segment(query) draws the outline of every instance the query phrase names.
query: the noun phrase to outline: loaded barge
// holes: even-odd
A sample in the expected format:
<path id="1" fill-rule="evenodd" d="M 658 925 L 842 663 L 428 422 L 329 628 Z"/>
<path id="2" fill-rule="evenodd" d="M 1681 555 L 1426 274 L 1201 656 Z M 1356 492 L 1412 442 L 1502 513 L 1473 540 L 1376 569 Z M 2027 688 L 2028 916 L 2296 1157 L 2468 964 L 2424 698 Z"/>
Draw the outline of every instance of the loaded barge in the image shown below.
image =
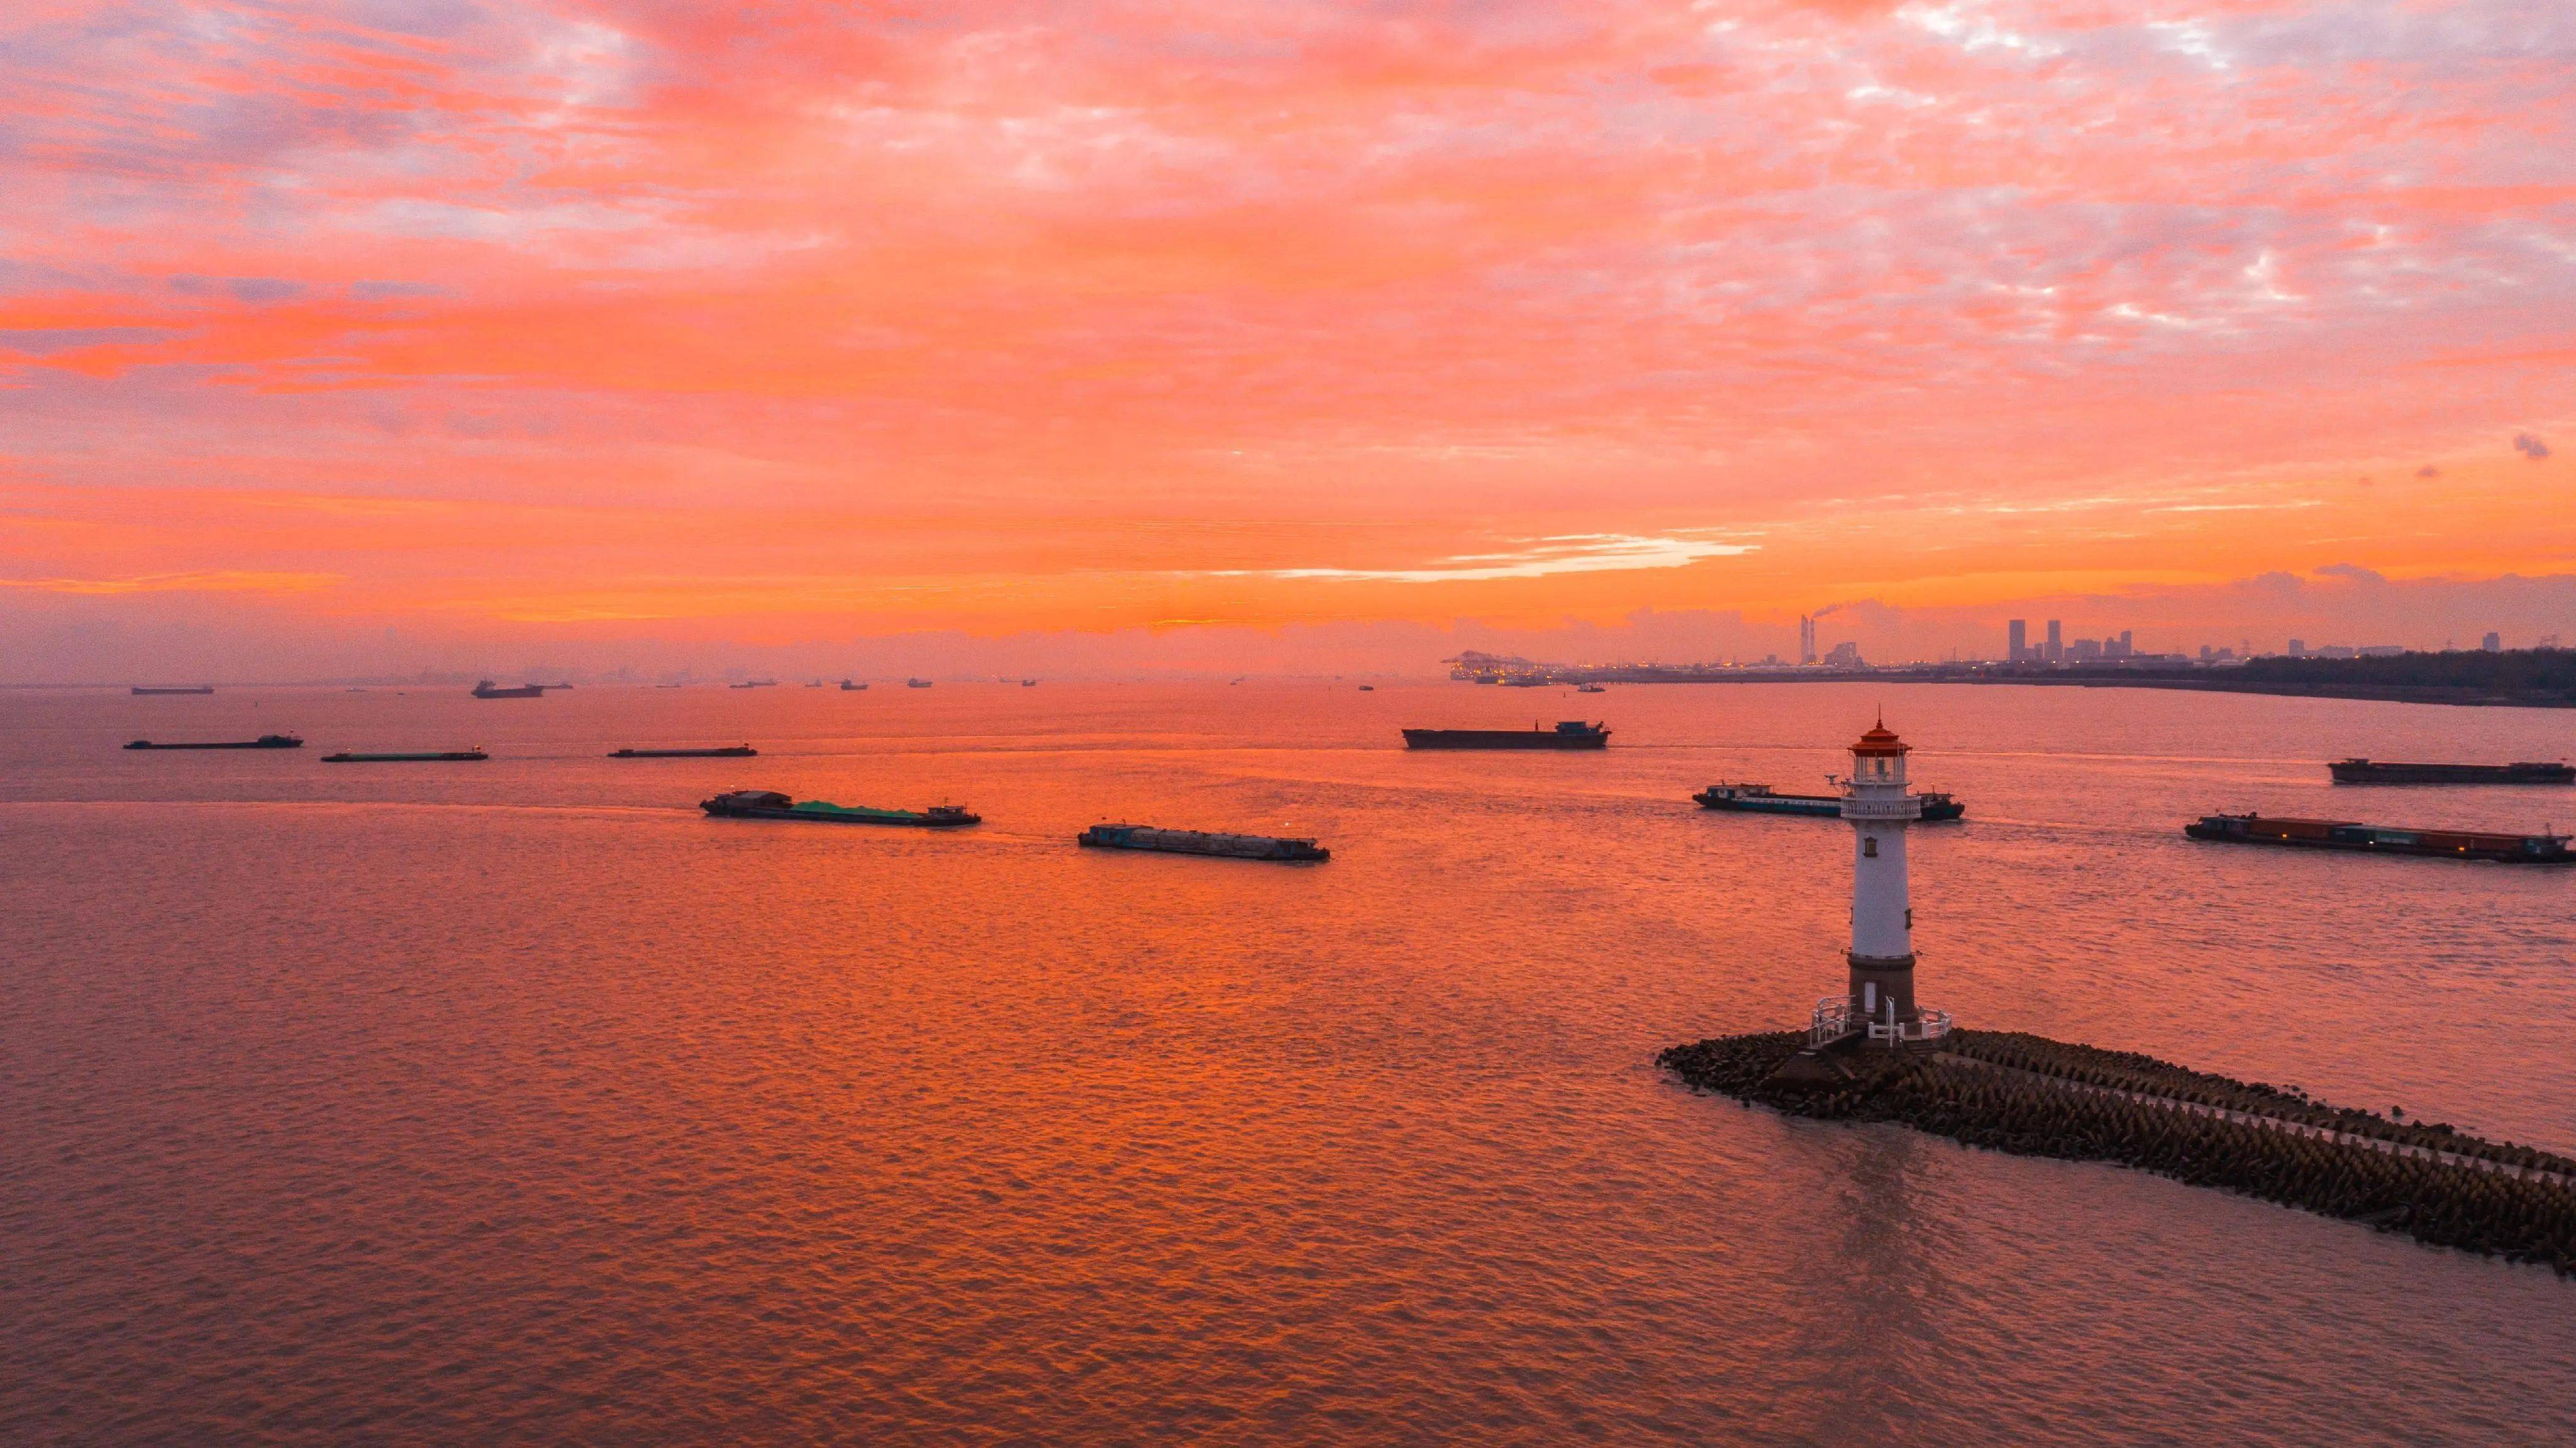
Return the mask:
<path id="1" fill-rule="evenodd" d="M 2328 767 L 2336 784 L 2426 784 L 2449 785 L 2500 784 L 2561 785 L 2576 783 L 2576 767 L 2563 762 L 2517 762 L 2501 765 L 2383 762 L 2359 757 L 2331 762 Z"/>
<path id="2" fill-rule="evenodd" d="M 338 763 L 357 762 L 466 762 L 488 760 L 488 754 L 479 748 L 466 750 L 399 752 L 341 752 L 322 756 L 320 762 Z"/>
<path id="3" fill-rule="evenodd" d="M 1780 794 L 1767 785 L 1719 783 L 1691 796 L 1703 809 L 1840 818 L 1841 796 Z M 1953 821 L 1963 817 L 1965 808 L 1946 792 L 1923 791 L 1914 796 L 1922 802 L 1921 820 L 1928 822 Z"/>
<path id="4" fill-rule="evenodd" d="M 1098 824 L 1087 829 L 1077 839 L 1082 847 L 1136 850 L 1289 862 L 1322 862 L 1330 859 L 1330 851 L 1310 839 L 1180 830 L 1130 824 Z"/>
<path id="5" fill-rule="evenodd" d="M 622 748 L 612 752 L 606 757 L 615 758 L 699 758 L 754 757 L 758 751 L 747 743 L 735 746 L 694 748 L 654 749 Z"/>
<path id="6" fill-rule="evenodd" d="M 501 687 L 491 680 L 480 680 L 471 692 L 472 697 L 479 699 L 502 699 L 541 698 L 546 686 L 534 684 L 514 687 Z"/>
<path id="7" fill-rule="evenodd" d="M 295 735 L 265 734 L 251 741 L 188 742 L 160 743 L 138 738 L 122 747 L 128 750 L 222 750 L 245 749 L 297 749 L 303 747 L 305 740 Z"/>
<path id="8" fill-rule="evenodd" d="M 2570 851 L 2568 837 L 2551 834 L 2521 835 L 2497 832 L 2389 827 L 2339 821 L 2224 813 L 2211 815 L 2184 827 L 2184 834 L 2196 840 L 2522 863 L 2559 864 L 2576 863 L 2576 851 Z"/>
<path id="9" fill-rule="evenodd" d="M 180 695 L 211 695 L 216 691 L 212 685 L 197 685 L 193 686 L 131 686 L 131 694 L 138 696 Z"/>
<path id="10" fill-rule="evenodd" d="M 843 806 L 823 801 L 796 802 L 784 792 L 738 789 L 701 801 L 701 808 L 712 817 L 762 819 L 940 828 L 979 825 L 981 817 L 955 805 L 934 805 L 921 812 Z"/>
<path id="11" fill-rule="evenodd" d="M 1504 749 L 1576 750 L 1604 748 L 1611 732 L 1602 724 L 1577 720 L 1557 722 L 1552 730 L 1533 725 L 1531 730 L 1463 730 L 1403 729 L 1402 734 L 1409 749 L 1495 750 Z"/>

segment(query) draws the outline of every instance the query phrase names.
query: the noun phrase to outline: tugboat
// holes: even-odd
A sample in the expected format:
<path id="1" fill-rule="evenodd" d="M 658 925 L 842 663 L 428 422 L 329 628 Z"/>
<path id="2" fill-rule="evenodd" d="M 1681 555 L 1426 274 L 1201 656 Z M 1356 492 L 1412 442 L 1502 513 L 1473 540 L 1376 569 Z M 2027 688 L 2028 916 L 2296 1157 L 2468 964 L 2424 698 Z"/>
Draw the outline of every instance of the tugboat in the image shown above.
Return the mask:
<path id="1" fill-rule="evenodd" d="M 1552 730 L 1533 725 L 1532 730 L 1454 730 L 1408 729 L 1401 731 L 1409 749 L 1459 749 L 1482 750 L 1513 749 L 1562 750 L 1603 749 L 1611 732 L 1604 725 L 1576 720 L 1558 722 Z"/>
<path id="2" fill-rule="evenodd" d="M 2213 814 L 2184 827 L 2184 833 L 2195 840 L 2521 863 L 2559 864 L 2576 863 L 2576 851 L 2569 850 L 2569 837 L 2550 834 L 2524 835 L 2479 831 L 2414 829 L 2291 817 L 2265 817 L 2251 812 L 2241 815 Z"/>
<path id="3" fill-rule="evenodd" d="M 2576 767 L 2563 762 L 2518 762 L 2500 765 L 2380 762 L 2364 758 L 2350 758 L 2329 763 L 2330 773 L 2337 784 L 2417 784 L 2466 785 L 2479 784 L 2560 785 L 2576 783 Z"/>
<path id="4" fill-rule="evenodd" d="M 747 743 L 735 746 L 719 747 L 657 749 L 642 749 L 627 747 L 611 752 L 607 757 L 614 758 L 690 758 L 755 757 L 758 751 Z"/>
<path id="5" fill-rule="evenodd" d="M 129 750 L 300 749 L 305 741 L 297 736 L 278 734 L 264 734 L 251 741 L 157 743 L 141 739 L 133 740 L 123 747 Z"/>
<path id="6" fill-rule="evenodd" d="M 499 687 L 492 680 L 486 679 L 478 682 L 472 691 L 472 696 L 478 699 L 513 699 L 542 697 L 546 686 L 533 684 L 517 687 Z"/>
<path id="7" fill-rule="evenodd" d="M 1076 840 L 1081 847 L 1135 850 L 1287 862 L 1320 862 L 1330 860 L 1330 852 L 1311 839 L 1178 830 L 1141 825 L 1103 823 L 1087 828 Z"/>
<path id="8" fill-rule="evenodd" d="M 1768 785 L 1755 783 L 1719 783 L 1691 796 L 1703 809 L 1840 818 L 1841 797 L 1826 795 L 1782 794 Z M 1963 818 L 1964 807 L 1946 792 L 1922 791 L 1915 796 L 1922 802 L 1921 820 L 1928 822 L 1954 821 Z"/>
<path id="9" fill-rule="evenodd" d="M 796 820 L 829 823 L 889 825 L 929 828 L 947 828 L 981 824 L 980 816 L 954 805 L 933 805 L 922 811 L 890 810 L 861 807 L 845 807 L 823 801 L 796 802 L 787 794 L 775 791 L 735 790 L 701 801 L 701 807 L 708 815 L 729 818 Z"/>

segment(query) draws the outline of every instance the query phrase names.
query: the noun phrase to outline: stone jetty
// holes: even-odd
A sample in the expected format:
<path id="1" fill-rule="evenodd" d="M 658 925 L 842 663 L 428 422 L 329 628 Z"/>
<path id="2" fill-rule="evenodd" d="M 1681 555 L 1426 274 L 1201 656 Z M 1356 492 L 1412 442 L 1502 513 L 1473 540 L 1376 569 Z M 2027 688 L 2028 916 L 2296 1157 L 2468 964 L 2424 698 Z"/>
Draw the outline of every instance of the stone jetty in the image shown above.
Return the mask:
<path id="1" fill-rule="evenodd" d="M 1809 1033 L 1790 1031 L 1721 1037 L 1666 1049 L 1658 1062 L 1692 1087 L 1816 1119 L 1898 1123 L 1973 1145 L 2021 1154 L 2113 1162 L 2410 1235 L 2420 1241 L 2551 1266 L 2563 1276 L 2576 1274 L 2576 1159 L 2395 1116 L 2328 1105 L 2293 1088 L 2233 1080 L 2140 1055 L 2014 1033 L 1953 1029 L 1939 1051 L 1811 1050 Z"/>

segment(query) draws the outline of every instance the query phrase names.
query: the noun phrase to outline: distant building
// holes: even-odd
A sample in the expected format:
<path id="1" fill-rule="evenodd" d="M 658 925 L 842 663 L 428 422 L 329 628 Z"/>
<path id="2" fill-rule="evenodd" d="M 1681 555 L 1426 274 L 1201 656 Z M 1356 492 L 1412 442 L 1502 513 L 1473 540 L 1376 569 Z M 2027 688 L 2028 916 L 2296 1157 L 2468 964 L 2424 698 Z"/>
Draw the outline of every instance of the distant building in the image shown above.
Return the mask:
<path id="1" fill-rule="evenodd" d="M 2307 654 L 2305 642 L 2301 639 L 2293 638 L 2288 640 L 2286 650 L 2287 656 L 2293 659 L 2305 658 Z"/>
<path id="2" fill-rule="evenodd" d="M 2046 622 L 2046 637 L 2041 656 L 2043 662 L 2054 665 L 2063 661 L 2063 646 L 2061 630 L 2061 621 L 2052 619 Z"/>
<path id="3" fill-rule="evenodd" d="M 2103 653 L 2106 658 L 2127 659 L 2134 656 L 2133 632 L 2129 630 L 2123 630 L 2115 639 L 2105 638 Z"/>
<path id="4" fill-rule="evenodd" d="M 1828 668 L 1856 670 L 1864 666 L 1856 642 L 1846 641 L 1837 644 L 1824 656 L 1823 663 Z M 1815 662 L 1811 655 L 1809 662 Z"/>
<path id="5" fill-rule="evenodd" d="M 2401 656 L 2408 651 L 2402 646 L 2392 645 L 2380 645 L 2378 646 L 2364 646 L 2358 650 L 2359 656 L 2368 658 Z"/>
<path id="6" fill-rule="evenodd" d="M 1800 615 L 1799 661 L 1803 666 L 1817 663 L 1815 620 L 1810 616 Z"/>
<path id="7" fill-rule="evenodd" d="M 2069 662 L 2081 662 L 2097 660 L 2103 657 L 2105 651 L 2103 641 L 2078 638 L 2067 646 L 2066 657 Z"/>
<path id="8" fill-rule="evenodd" d="M 2022 663 L 2028 655 L 2026 620 L 2014 619 L 2008 622 L 2008 650 L 2007 661 L 2011 663 Z"/>
<path id="9" fill-rule="evenodd" d="M 2490 630 L 2482 636 L 2481 646 L 2482 652 L 2495 653 L 2503 651 L 2499 633 Z"/>

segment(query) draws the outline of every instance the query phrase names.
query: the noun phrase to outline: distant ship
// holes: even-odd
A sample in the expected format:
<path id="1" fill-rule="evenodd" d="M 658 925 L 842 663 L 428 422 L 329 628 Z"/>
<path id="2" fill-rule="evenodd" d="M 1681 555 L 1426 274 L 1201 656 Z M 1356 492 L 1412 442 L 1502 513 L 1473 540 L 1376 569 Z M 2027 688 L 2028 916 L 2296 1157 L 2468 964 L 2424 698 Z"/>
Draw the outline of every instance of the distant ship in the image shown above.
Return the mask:
<path id="1" fill-rule="evenodd" d="M 1374 692 L 1374 686 L 1367 684 L 1358 685 L 1358 691 L 1365 692 Z"/>
<path id="2" fill-rule="evenodd" d="M 2328 765 L 2334 781 L 2343 784 L 2497 784 L 2560 785 L 2576 783 L 2576 767 L 2562 762 L 2518 762 L 2500 765 L 2377 762 L 2364 758 L 2347 758 Z"/>
<path id="3" fill-rule="evenodd" d="M 540 698 L 546 690 L 546 686 L 533 684 L 516 687 L 499 687 L 490 679 L 480 680 L 471 692 L 473 697 L 480 699 L 501 699 Z"/>
<path id="4" fill-rule="evenodd" d="M 1552 681 L 1544 677 L 1532 675 L 1513 675 L 1500 680 L 1505 687 L 1531 688 L 1548 686 Z"/>
<path id="5" fill-rule="evenodd" d="M 1594 694 L 1605 693 L 1607 689 L 1601 685 L 1589 682 L 1578 685 L 1577 692 Z"/>
<path id="6" fill-rule="evenodd" d="M 1402 731 L 1408 748 L 1486 750 L 1515 749 L 1572 750 L 1604 748 L 1611 731 L 1599 723 L 1559 721 L 1552 730 L 1535 726 L 1530 730 L 1453 730 L 1407 729 Z"/>
<path id="7" fill-rule="evenodd" d="M 869 686 L 867 682 L 844 678 L 839 684 L 839 689 L 843 691 L 865 691 Z"/>
<path id="8" fill-rule="evenodd" d="M 195 686 L 133 686 L 130 691 L 134 695 L 211 695 L 216 691 L 212 685 L 197 685 Z"/>
<path id="9" fill-rule="evenodd" d="M 1716 783 L 1691 797 L 1704 808 L 1713 810 L 1829 817 L 1841 817 L 1841 796 L 1777 793 L 1767 784 L 1740 784 Z M 1955 821 L 1964 816 L 1964 808 L 1949 793 L 1925 791 L 1915 795 L 1922 803 L 1921 819 L 1928 822 Z"/>
<path id="10" fill-rule="evenodd" d="M 479 748 L 465 750 L 398 752 L 341 752 L 322 756 L 320 762 L 340 763 L 355 762 L 462 762 L 488 760 L 488 754 Z"/>
<path id="11" fill-rule="evenodd" d="M 1034 678 L 1024 678 L 1020 680 L 1021 687 L 1035 687 L 1039 681 Z"/>
<path id="12" fill-rule="evenodd" d="M 736 683 L 729 686 L 734 689 L 752 689 L 778 687 L 778 680 L 772 679 L 760 679 Z"/>
<path id="13" fill-rule="evenodd" d="M 642 749 L 627 747 L 613 751 L 606 757 L 615 758 L 690 758 L 755 757 L 758 750 L 747 744 L 733 746 L 694 748 Z"/>
<path id="14" fill-rule="evenodd" d="M 242 749 L 297 749 L 303 747 L 304 740 L 297 736 L 276 734 L 265 734 L 251 741 L 157 743 L 141 739 L 134 740 L 122 747 L 128 750 L 219 750 Z"/>
<path id="15" fill-rule="evenodd" d="M 1330 852 L 1311 839 L 1178 830 L 1131 824 L 1098 824 L 1084 831 L 1076 840 L 1082 847 L 1135 850 L 1275 861 L 1318 862 L 1330 859 Z"/>
<path id="16" fill-rule="evenodd" d="M 844 807 L 825 801 L 796 802 L 784 792 L 737 789 L 700 802 L 707 814 L 720 817 L 941 828 L 980 824 L 980 817 L 957 805 L 933 805 L 922 811 L 888 810 L 863 807 Z"/>
<path id="17" fill-rule="evenodd" d="M 906 681 L 906 687 L 919 689 L 932 687 L 932 681 L 915 677 L 909 677 Z"/>
<path id="18" fill-rule="evenodd" d="M 2211 815 L 2184 827 L 2184 834 L 2198 840 L 2304 848 L 2415 855 L 2512 863 L 2576 864 L 2576 851 L 2570 851 L 2568 837 L 2551 834 L 2523 835 L 2483 831 L 2415 829 L 2313 819 L 2222 814 Z"/>

